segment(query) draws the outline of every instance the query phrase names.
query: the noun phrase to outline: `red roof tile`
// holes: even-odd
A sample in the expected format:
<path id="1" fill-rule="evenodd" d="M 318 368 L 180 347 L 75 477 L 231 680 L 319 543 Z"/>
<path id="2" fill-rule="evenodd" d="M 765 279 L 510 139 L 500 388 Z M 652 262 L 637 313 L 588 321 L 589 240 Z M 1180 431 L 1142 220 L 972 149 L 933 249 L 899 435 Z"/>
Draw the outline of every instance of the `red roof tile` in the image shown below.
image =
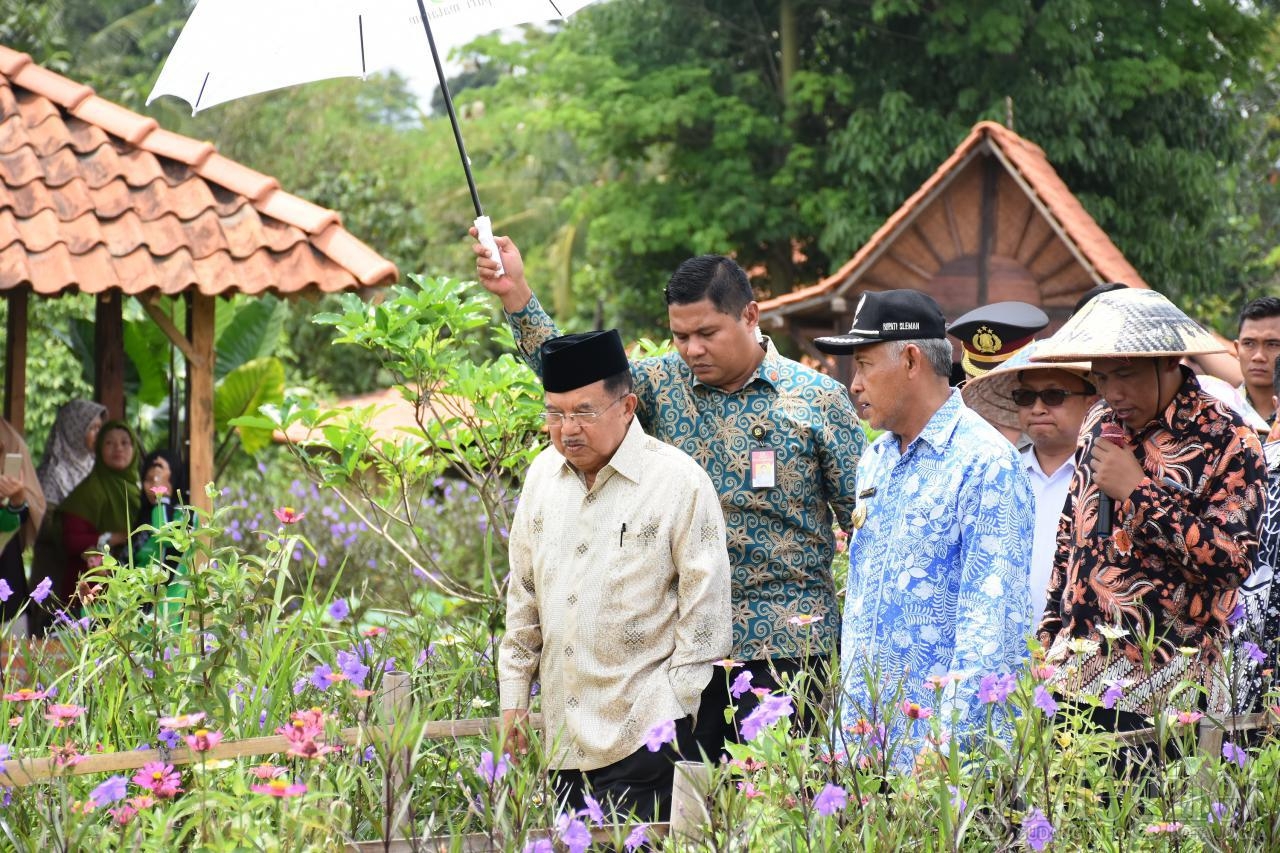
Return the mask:
<path id="1" fill-rule="evenodd" d="M 39 294 L 52 295 L 68 290 L 96 293 L 115 288 L 134 295 L 153 290 L 172 295 L 194 288 L 205 294 L 327 292 L 388 283 L 398 278 L 394 265 L 343 229 L 338 214 L 283 191 L 277 180 L 217 154 L 212 144 L 160 129 L 156 121 L 94 95 L 92 89 L 34 64 L 27 55 L 0 46 L 0 290 L 29 285 Z"/>
<path id="2" fill-rule="evenodd" d="M 763 313 L 789 307 L 793 311 L 799 304 L 828 297 L 834 291 L 850 283 L 850 279 L 900 235 L 927 201 L 934 197 L 934 191 L 962 166 L 979 146 L 987 143 L 1006 160 L 1055 219 L 1060 229 L 1092 268 L 1089 272 L 1097 282 L 1120 281 L 1141 289 L 1148 286 L 1062 181 L 1040 148 L 999 124 L 982 121 L 974 127 L 968 136 L 906 202 L 894 212 L 850 260 L 834 273 L 818 283 L 762 302 L 760 308 Z"/>

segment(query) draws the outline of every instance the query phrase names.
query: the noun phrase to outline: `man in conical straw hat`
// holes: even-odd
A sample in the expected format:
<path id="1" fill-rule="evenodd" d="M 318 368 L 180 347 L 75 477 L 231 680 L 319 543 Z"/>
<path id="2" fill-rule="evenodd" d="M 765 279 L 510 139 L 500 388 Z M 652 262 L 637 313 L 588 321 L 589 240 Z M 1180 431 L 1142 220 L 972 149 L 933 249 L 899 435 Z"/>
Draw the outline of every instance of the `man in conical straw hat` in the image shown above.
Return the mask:
<path id="1" fill-rule="evenodd" d="M 1248 575 L 1256 556 L 1266 477 L 1259 439 L 1236 414 L 1201 389 L 1192 371 L 1180 365 L 1180 357 L 1221 351 L 1218 342 L 1164 297 L 1154 291 L 1127 289 L 1099 295 L 1036 349 L 1032 362 L 1091 361 L 1091 377 L 1102 399 L 1082 424 L 1077 457 L 1080 462 L 1068 490 L 1044 615 L 1038 632 L 1049 661 L 1060 664 L 1053 683 L 1069 697 L 1106 695 L 1112 708 L 1089 707 L 1095 722 L 1114 730 L 1142 728 L 1148 717 L 1168 710 L 1173 689 L 1183 679 L 1211 686 L 1241 582 Z M 1186 690 L 1172 700 L 1180 706 L 1199 702 L 1199 693 Z"/>
<path id="2" fill-rule="evenodd" d="M 1031 484 L 1035 502 L 1035 531 L 1031 548 L 1030 587 L 1033 623 L 1037 625 L 1042 614 L 1056 547 L 1059 521 L 1075 467 L 1075 451 L 1081 425 L 1097 398 L 1095 387 L 1087 380 L 1090 367 L 1088 362 L 1034 363 L 1030 360 L 1041 342 L 1031 342 L 998 367 L 968 381 L 961 389 L 964 402 L 991 424 L 1011 424 L 1031 442 L 1019 452 Z"/>

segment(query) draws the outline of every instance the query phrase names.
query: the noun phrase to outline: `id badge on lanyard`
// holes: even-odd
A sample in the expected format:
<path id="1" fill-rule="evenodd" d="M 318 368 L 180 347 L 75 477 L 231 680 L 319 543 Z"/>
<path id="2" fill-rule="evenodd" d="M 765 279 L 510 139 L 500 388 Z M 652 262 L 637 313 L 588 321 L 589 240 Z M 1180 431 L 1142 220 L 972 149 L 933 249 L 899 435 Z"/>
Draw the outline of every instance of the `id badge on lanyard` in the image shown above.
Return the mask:
<path id="1" fill-rule="evenodd" d="M 755 446 L 750 451 L 751 488 L 756 489 L 767 489 L 776 487 L 776 477 L 777 453 L 775 449 Z M 768 432 L 764 427 L 757 425 L 750 430 L 753 441 L 757 443 L 763 442 L 768 437 Z"/>

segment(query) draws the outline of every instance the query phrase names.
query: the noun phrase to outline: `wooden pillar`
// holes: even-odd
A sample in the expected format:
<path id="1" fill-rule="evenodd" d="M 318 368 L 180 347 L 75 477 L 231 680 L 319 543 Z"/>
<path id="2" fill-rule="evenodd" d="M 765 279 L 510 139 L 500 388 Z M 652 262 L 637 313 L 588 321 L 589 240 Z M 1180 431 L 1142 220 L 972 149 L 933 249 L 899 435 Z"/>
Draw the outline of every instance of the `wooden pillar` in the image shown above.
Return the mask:
<path id="1" fill-rule="evenodd" d="M 190 296 L 188 311 L 188 340 L 197 359 L 188 362 L 187 420 L 189 432 L 188 460 L 189 464 L 192 506 L 209 511 L 213 505 L 206 494 L 206 485 L 214 479 L 215 427 L 213 403 L 215 354 L 214 347 L 216 297 L 194 292 Z"/>
<path id="2" fill-rule="evenodd" d="M 24 433 L 28 320 L 29 288 L 21 287 L 9 292 L 6 327 L 5 382 L 4 417 L 19 433 Z"/>
<path id="3" fill-rule="evenodd" d="M 983 158 L 983 180 L 980 201 L 980 236 L 977 262 L 978 266 L 977 279 L 977 306 L 983 306 L 989 303 L 989 259 L 994 249 L 996 224 L 997 186 L 1000 168 L 994 156 L 988 155 Z"/>
<path id="4" fill-rule="evenodd" d="M 97 400 L 107 408 L 107 419 L 123 419 L 125 415 L 123 326 L 123 298 L 121 290 L 113 290 L 98 295 L 95 307 L 95 395 Z"/>

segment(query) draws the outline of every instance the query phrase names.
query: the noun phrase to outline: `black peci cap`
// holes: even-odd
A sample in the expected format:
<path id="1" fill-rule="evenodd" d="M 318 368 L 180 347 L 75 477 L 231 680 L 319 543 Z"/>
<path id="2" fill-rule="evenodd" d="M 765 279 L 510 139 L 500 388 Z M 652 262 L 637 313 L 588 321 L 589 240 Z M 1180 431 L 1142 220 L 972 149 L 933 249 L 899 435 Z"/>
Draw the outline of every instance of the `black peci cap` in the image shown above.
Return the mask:
<path id="1" fill-rule="evenodd" d="M 566 335 L 548 340 L 540 347 L 542 362 L 543 386 L 546 391 L 557 393 L 571 391 L 610 377 L 629 369 L 629 363 L 618 330 L 608 330 Z"/>

